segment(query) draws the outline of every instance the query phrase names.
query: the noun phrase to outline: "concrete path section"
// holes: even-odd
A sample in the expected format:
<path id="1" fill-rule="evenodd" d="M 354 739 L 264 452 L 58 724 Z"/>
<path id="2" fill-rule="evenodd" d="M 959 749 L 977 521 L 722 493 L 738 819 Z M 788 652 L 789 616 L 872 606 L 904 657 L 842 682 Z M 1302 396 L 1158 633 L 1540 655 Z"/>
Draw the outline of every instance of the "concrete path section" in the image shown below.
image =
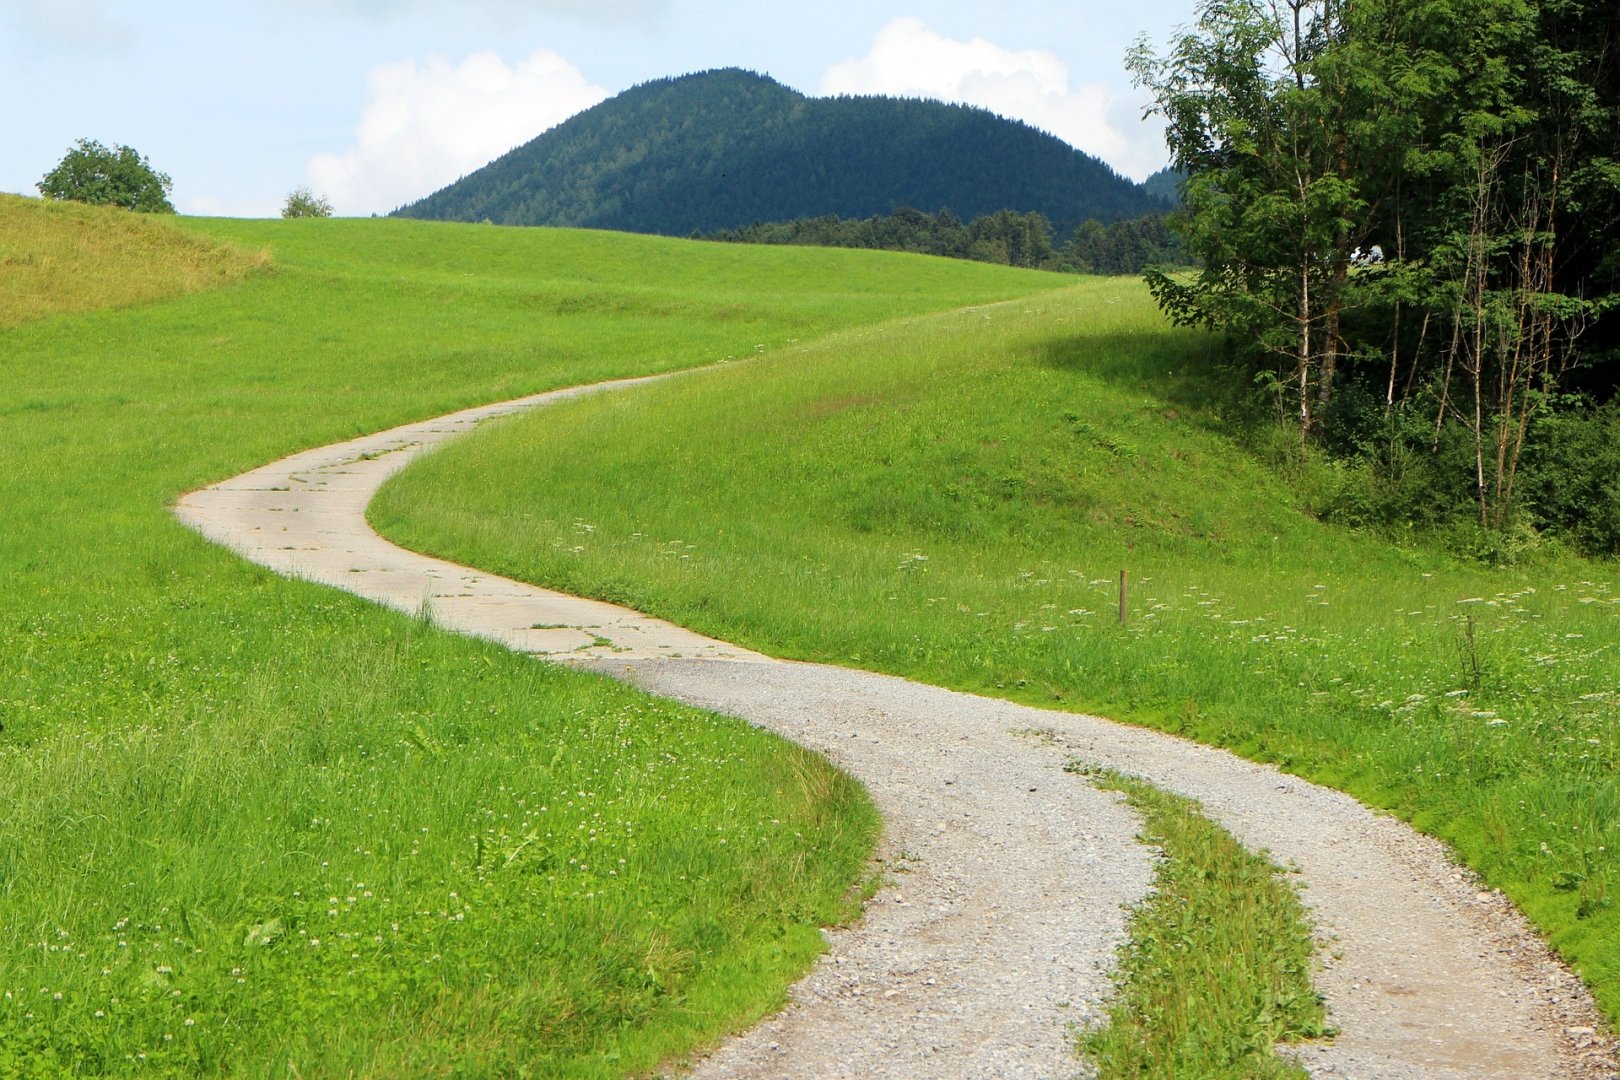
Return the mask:
<path id="1" fill-rule="evenodd" d="M 1134 841 L 1135 821 L 1116 799 L 1063 770 L 1070 760 L 1116 768 L 1202 801 L 1208 813 L 1247 844 L 1295 870 L 1325 945 L 1319 982 L 1340 1037 L 1295 1052 L 1313 1076 L 1353 1078 L 1614 1078 L 1613 1049 L 1583 987 L 1555 961 L 1519 913 L 1452 862 L 1443 846 L 1334 792 L 1214 749 L 1100 719 L 1030 708 L 859 671 L 779 661 L 622 608 L 568 596 L 401 550 L 372 533 L 363 512 L 376 489 L 415 456 L 481 421 L 584 393 L 628 388 L 643 379 L 552 392 L 463 412 L 300 454 L 181 498 L 175 510 L 182 521 L 246 557 L 283 573 L 323 582 L 532 655 L 597 671 L 679 700 L 740 716 L 826 754 L 865 783 L 884 815 L 883 887 L 858 926 L 829 933 L 830 952 L 794 990 L 789 1007 L 696 1063 L 695 1075 L 721 1077 L 1053 1077 L 1080 1074 L 1070 1028 L 1097 1018 L 1129 906 L 1150 888 L 1153 854 Z"/>
<path id="2" fill-rule="evenodd" d="M 248 559 L 286 575 L 331 585 L 401 611 L 426 614 L 445 628 L 496 641 L 522 653 L 574 660 L 608 656 L 655 657 L 699 656 L 716 660 L 764 660 L 760 655 L 626 609 L 536 588 L 402 550 L 377 536 L 365 521 L 365 509 L 379 487 L 417 455 L 487 420 L 602 390 L 627 388 L 650 380 L 643 378 L 565 389 L 472 409 L 300 453 L 180 498 L 174 511 L 183 523 Z"/>

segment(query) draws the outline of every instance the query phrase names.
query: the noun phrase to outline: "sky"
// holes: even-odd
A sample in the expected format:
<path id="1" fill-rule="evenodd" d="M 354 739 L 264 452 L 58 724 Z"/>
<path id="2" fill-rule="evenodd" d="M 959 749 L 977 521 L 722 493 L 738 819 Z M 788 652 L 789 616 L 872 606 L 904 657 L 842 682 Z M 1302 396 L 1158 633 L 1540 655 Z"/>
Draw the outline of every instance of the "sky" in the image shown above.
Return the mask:
<path id="1" fill-rule="evenodd" d="M 927 97 L 978 105 L 1050 132 L 1138 180 L 1167 161 L 1157 118 L 1142 119 L 1148 98 L 1130 85 L 1123 58 L 1140 33 L 1161 50 L 1176 27 L 1191 20 L 1194 0 L 949 0 L 907 4 L 884 0 L 820 0 L 809 4 L 740 0 L 0 0 L 0 100 L 11 102 L 0 125 L 0 191 L 36 195 L 35 185 L 80 138 L 133 147 L 173 179 L 172 201 L 183 214 L 273 217 L 293 189 L 307 186 L 345 216 L 384 213 L 439 189 L 587 107 L 647 80 L 723 67 L 755 70 L 810 95 L 875 93 Z"/>

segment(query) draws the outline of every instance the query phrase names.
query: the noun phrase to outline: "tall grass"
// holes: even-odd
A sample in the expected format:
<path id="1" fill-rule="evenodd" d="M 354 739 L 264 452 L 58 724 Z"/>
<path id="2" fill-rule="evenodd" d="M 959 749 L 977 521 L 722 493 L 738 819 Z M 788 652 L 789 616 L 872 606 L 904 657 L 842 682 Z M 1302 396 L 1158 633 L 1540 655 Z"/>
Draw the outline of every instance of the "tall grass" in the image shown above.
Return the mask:
<path id="1" fill-rule="evenodd" d="M 867 667 L 1064 708 L 1089 709 L 1234 748 L 1391 808 L 1454 845 L 1463 858 L 1514 897 L 1588 980 L 1611 1018 L 1620 1010 L 1620 593 L 1612 567 L 1546 552 L 1539 560 L 1496 571 L 1324 525 L 1301 512 L 1296 494 L 1232 441 L 1213 401 L 1211 342 L 1164 326 L 1140 286 L 1110 279 L 1054 294 L 842 335 L 779 352 L 752 365 L 574 404 L 472 437 L 398 476 L 373 507 L 374 521 L 397 540 L 509 575 L 620 601 L 764 651 Z M 1119 570 L 1133 580 L 1129 623 L 1116 619 Z"/>
<path id="2" fill-rule="evenodd" d="M 329 590 L 268 575 L 183 530 L 165 508 L 177 494 L 293 451 L 473 403 L 589 379 L 708 362 L 884 317 L 891 306 L 917 311 L 1048 287 L 1051 278 L 862 256 L 722 249 L 647 238 L 384 222 L 178 222 L 205 261 L 237 258 L 211 245 L 273 252 L 274 264 L 227 287 L 110 311 L 93 273 L 105 259 L 161 278 L 163 258 L 118 232 L 136 218 L 0 201 L 3 236 L 84 220 L 108 233 L 49 313 L 0 329 L 0 792 L 0 1076 L 83 1074 L 624 1075 L 686 1050 L 768 1009 L 821 946 L 817 927 L 847 915 L 846 889 L 861 877 L 876 821 L 863 792 L 820 760 L 751 728 L 451 636 Z M 0 264 L 0 297 L 33 264 Z"/>
<path id="3" fill-rule="evenodd" d="M 269 254 L 220 245 L 184 233 L 166 217 L 104 210 L 72 202 L 40 201 L 0 193 L 0 278 L 6 286 L 0 293 L 0 330 L 34 319 L 67 312 L 117 308 L 233 283 L 268 267 Z"/>

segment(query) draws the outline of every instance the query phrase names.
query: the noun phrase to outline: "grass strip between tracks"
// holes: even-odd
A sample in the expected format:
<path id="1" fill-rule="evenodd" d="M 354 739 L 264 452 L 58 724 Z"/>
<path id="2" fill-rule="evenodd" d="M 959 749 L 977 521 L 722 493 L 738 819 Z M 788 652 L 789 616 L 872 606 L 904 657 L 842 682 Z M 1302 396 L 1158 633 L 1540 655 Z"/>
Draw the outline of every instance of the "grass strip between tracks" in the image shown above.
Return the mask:
<path id="1" fill-rule="evenodd" d="M 1323 1004 L 1311 985 L 1314 949 L 1299 899 L 1278 868 L 1262 856 L 1246 851 L 1231 835 L 1204 816 L 1198 803 L 1123 774 L 1071 762 L 1066 768 L 1105 789 L 1119 792 L 1144 818 L 1142 839 L 1162 850 L 1153 893 L 1133 911 L 1129 941 L 1121 951 L 1116 994 L 1105 1023 L 1081 1034 L 1081 1051 L 1096 1064 L 1101 1079 L 1191 1077 L 1213 1080 L 1304 1080 L 1305 1070 L 1275 1054 L 1276 1045 L 1329 1035 Z"/>

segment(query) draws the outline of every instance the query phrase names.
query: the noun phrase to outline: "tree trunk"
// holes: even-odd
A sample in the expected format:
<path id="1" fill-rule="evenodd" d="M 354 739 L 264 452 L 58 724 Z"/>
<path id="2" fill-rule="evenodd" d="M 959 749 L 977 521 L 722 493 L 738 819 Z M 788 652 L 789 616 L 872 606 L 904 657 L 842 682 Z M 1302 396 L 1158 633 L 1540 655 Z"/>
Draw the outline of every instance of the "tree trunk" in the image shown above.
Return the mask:
<path id="1" fill-rule="evenodd" d="M 1312 413 L 1310 383 L 1312 360 L 1312 347 L 1310 293 L 1310 268 L 1308 255 L 1302 260 L 1298 318 L 1300 340 L 1297 361 L 1297 386 L 1299 401 L 1300 443 L 1303 452 L 1313 431 L 1315 421 Z"/>

